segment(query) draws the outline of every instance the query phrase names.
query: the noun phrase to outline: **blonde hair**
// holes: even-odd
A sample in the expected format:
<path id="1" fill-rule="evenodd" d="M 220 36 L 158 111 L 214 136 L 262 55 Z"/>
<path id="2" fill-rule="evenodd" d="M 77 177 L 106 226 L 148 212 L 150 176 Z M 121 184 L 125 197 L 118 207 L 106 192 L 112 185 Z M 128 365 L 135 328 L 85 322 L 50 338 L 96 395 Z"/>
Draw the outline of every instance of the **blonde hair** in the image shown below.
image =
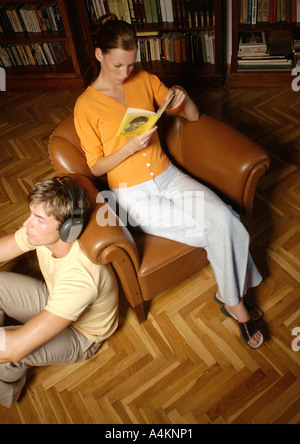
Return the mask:
<path id="1" fill-rule="evenodd" d="M 69 192 L 68 187 L 72 185 L 66 184 L 66 180 L 63 178 L 56 177 L 44 180 L 36 184 L 28 197 L 28 203 L 31 205 L 36 206 L 40 204 L 44 204 L 44 210 L 49 217 L 52 216 L 61 224 L 71 217 L 73 208 L 72 199 Z M 90 204 L 88 191 L 76 184 L 72 184 L 74 189 L 77 185 L 80 190 L 76 191 L 76 203 L 75 201 L 76 208 L 81 208 L 83 201 L 83 212 L 84 218 L 87 218 L 89 210 Z"/>

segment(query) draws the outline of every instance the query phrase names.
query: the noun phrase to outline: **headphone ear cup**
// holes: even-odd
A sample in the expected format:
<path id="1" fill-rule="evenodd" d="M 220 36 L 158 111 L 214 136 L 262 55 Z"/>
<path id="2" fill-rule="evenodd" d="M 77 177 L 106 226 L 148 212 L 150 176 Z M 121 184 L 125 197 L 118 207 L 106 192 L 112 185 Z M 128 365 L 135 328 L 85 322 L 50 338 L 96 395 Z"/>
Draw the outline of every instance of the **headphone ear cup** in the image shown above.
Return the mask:
<path id="1" fill-rule="evenodd" d="M 64 242 L 67 242 L 68 238 L 69 237 L 72 223 L 72 221 L 71 219 L 67 219 L 60 227 L 59 232 L 60 239 Z"/>
<path id="2" fill-rule="evenodd" d="M 82 232 L 84 227 L 84 223 L 81 219 L 73 220 L 69 218 L 62 224 L 59 230 L 60 239 L 65 243 L 69 243 L 73 242 L 79 237 Z"/>

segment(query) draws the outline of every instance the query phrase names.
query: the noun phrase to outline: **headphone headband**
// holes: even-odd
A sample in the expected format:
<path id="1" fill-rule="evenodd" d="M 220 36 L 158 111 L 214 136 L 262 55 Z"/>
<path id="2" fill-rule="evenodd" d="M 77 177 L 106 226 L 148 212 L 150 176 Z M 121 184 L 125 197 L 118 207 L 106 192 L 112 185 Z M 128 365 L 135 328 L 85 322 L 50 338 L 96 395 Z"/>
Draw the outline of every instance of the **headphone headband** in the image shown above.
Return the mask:
<path id="1" fill-rule="evenodd" d="M 73 219 L 74 216 L 78 216 L 79 215 L 83 220 L 84 212 L 84 205 L 83 198 L 80 186 L 74 181 L 74 179 L 69 176 L 64 176 L 60 178 L 63 181 L 67 188 L 71 199 L 72 205 L 72 211 L 71 218 Z M 80 209 L 77 205 L 77 198 L 79 194 L 80 200 Z M 69 183 L 64 179 L 67 179 L 71 182 Z M 76 194 L 77 191 L 77 196 Z"/>
<path id="2" fill-rule="evenodd" d="M 81 189 L 79 185 L 69 176 L 65 176 L 61 177 L 55 177 L 64 183 L 68 191 L 72 204 L 72 208 L 71 217 L 64 222 L 62 224 L 59 230 L 60 237 L 63 242 L 70 243 L 75 241 L 81 234 L 84 228 L 84 201 Z M 80 208 L 78 205 L 78 196 L 80 199 Z"/>

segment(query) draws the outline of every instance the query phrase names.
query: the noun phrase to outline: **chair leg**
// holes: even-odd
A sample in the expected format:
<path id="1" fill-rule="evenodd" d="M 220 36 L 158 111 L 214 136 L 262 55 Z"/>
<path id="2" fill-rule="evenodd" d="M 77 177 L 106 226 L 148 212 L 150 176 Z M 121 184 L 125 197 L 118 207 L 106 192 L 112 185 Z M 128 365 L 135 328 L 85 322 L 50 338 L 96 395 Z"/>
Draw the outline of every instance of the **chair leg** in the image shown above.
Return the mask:
<path id="1" fill-rule="evenodd" d="M 140 324 L 144 323 L 146 320 L 146 316 L 144 304 L 143 302 L 138 305 L 134 307 L 133 308 L 137 318 Z"/>

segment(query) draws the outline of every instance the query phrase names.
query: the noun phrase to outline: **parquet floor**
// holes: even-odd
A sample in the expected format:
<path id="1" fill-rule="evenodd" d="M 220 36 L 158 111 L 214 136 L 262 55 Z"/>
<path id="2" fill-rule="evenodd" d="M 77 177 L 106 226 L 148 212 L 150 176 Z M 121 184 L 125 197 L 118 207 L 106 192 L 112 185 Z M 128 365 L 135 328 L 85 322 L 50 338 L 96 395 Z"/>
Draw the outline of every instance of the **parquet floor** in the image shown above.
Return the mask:
<path id="1" fill-rule="evenodd" d="M 255 204 L 255 223 L 252 244 L 253 256 L 265 279 L 259 288 L 251 294 L 266 313 L 262 325 L 266 345 L 257 352 L 253 352 L 241 342 L 236 325 L 229 319 L 225 319 L 211 297 L 217 287 L 210 266 L 154 300 L 146 324 L 140 325 L 122 297 L 120 302 L 121 316 L 120 329 L 108 340 L 97 355 L 89 361 L 71 366 L 34 369 L 29 372 L 27 386 L 19 402 L 9 409 L 0 406 L 0 423 L 51 424 L 93 423 L 108 424 L 291 423 L 300 423 L 300 350 L 300 331 L 297 338 L 291 334 L 300 323 L 300 93 L 281 88 L 229 89 L 225 88 L 193 93 L 201 110 L 225 121 L 262 144 L 271 153 L 272 165 L 269 173 L 260 183 Z M 26 195 L 35 182 L 53 172 L 47 154 L 48 138 L 54 128 L 71 110 L 80 91 L 34 92 L 0 93 L 0 235 L 12 232 L 21 225 L 27 214 Z M 20 272 L 36 274 L 35 259 L 31 256 L 25 261 L 2 266 L 2 270 L 13 269 Z"/>

